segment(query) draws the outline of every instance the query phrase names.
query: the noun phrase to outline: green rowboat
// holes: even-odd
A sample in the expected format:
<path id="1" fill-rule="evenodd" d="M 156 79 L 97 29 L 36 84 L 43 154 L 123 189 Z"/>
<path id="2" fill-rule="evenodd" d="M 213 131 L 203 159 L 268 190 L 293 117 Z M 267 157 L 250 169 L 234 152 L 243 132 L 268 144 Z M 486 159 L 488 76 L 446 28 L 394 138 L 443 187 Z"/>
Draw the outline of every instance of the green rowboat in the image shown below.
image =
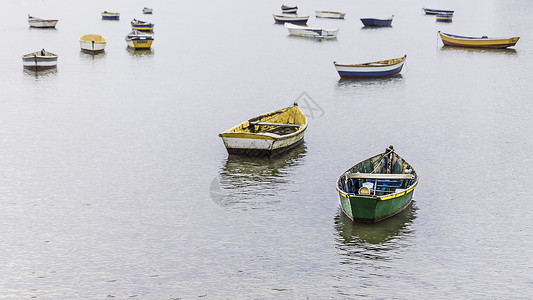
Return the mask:
<path id="1" fill-rule="evenodd" d="M 342 210 L 349 218 L 355 221 L 372 222 L 376 222 L 392 216 L 400 212 L 410 205 L 414 190 L 418 183 L 418 177 L 414 169 L 402 158 L 395 152 L 393 146 L 389 146 L 384 153 L 379 154 L 369 158 L 355 165 L 341 175 L 337 182 L 337 190 L 339 194 Z"/>

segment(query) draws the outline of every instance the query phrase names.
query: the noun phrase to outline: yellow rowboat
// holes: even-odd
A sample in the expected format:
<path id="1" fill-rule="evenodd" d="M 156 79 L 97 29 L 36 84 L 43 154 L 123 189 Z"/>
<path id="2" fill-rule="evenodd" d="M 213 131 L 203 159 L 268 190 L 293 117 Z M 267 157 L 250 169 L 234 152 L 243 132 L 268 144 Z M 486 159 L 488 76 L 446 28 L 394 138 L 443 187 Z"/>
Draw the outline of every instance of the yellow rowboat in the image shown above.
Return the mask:
<path id="1" fill-rule="evenodd" d="M 129 34 L 127 35 L 125 39 L 127 43 L 128 47 L 138 50 L 143 50 L 150 49 L 152 43 L 154 39 L 152 35 L 138 31 L 139 30 L 134 30 Z"/>
<path id="2" fill-rule="evenodd" d="M 293 106 L 260 115 L 250 119 L 234 127 L 219 134 L 222 139 L 229 154 L 240 154 L 252 156 L 273 156 L 288 150 L 296 146 L 302 142 L 304 137 L 304 133 L 308 125 L 307 119 L 298 107 L 296 101 Z"/>
<path id="3" fill-rule="evenodd" d="M 455 35 L 444 33 L 438 31 L 444 45 L 449 46 L 463 47 L 478 48 L 505 48 L 514 46 L 518 41 L 520 37 L 504 38 L 490 38 L 486 36 L 478 37 L 471 37 Z"/>
<path id="4" fill-rule="evenodd" d="M 81 51 L 91 54 L 95 54 L 100 53 L 105 51 L 106 41 L 103 37 L 99 35 L 89 34 L 85 35 L 80 38 L 80 45 Z"/>

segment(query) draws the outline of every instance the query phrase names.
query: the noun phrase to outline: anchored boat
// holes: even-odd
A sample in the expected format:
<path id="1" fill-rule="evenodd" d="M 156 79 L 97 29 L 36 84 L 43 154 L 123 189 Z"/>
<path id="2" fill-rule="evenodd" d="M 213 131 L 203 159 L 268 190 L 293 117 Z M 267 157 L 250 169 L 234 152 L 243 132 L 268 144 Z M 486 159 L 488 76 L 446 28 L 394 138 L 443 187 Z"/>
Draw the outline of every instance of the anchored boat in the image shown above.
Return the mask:
<path id="1" fill-rule="evenodd" d="M 440 14 L 453 14 L 454 12 L 454 10 L 446 10 L 438 9 L 422 8 L 425 14 L 435 15 Z"/>
<path id="2" fill-rule="evenodd" d="M 348 65 L 338 64 L 334 62 L 337 71 L 341 78 L 371 78 L 391 76 L 398 74 L 402 69 L 406 59 L 406 54 L 403 57 L 379 61 L 359 64 Z"/>
<path id="3" fill-rule="evenodd" d="M 152 31 L 154 27 L 154 24 L 150 22 L 133 19 L 133 21 L 131 21 L 131 25 L 133 30 L 146 31 Z"/>
<path id="4" fill-rule="evenodd" d="M 42 19 L 30 16 L 29 14 L 28 16 L 28 22 L 30 27 L 39 28 L 55 28 L 56 24 L 57 24 L 58 20 L 50 19 Z"/>
<path id="5" fill-rule="evenodd" d="M 306 24 L 309 18 L 309 16 L 293 16 L 277 15 L 273 14 L 273 17 L 275 21 L 275 23 L 287 23 L 285 22 L 296 24 Z"/>
<path id="6" fill-rule="evenodd" d="M 391 24 L 393 20 L 394 15 L 390 16 L 392 17 L 382 19 L 374 18 L 362 18 L 360 19 L 364 25 L 364 26 L 375 27 L 382 27 L 391 26 Z"/>
<path id="7" fill-rule="evenodd" d="M 120 16 L 120 13 L 116 12 L 109 12 L 105 11 L 101 13 L 102 19 L 107 20 L 119 20 Z"/>
<path id="8" fill-rule="evenodd" d="M 85 35 L 80 38 L 80 45 L 81 51 L 91 54 L 96 54 L 101 53 L 105 51 L 106 41 L 102 36 L 93 34 L 87 34 L 89 35 Z"/>
<path id="9" fill-rule="evenodd" d="M 318 18 L 327 18 L 340 19 L 344 19 L 345 15 L 346 14 L 342 12 L 326 11 L 315 11 L 317 19 Z"/>
<path id="10" fill-rule="evenodd" d="M 153 9 L 152 8 L 144 7 L 142 11 L 143 11 L 143 14 L 151 14 L 153 13 Z"/>
<path id="11" fill-rule="evenodd" d="M 438 31 L 438 35 L 439 34 L 444 45 L 449 46 L 463 47 L 476 48 L 491 48 L 500 49 L 514 46 L 518 41 L 521 37 L 501 38 L 490 38 L 486 36 L 478 37 L 474 37 L 454 35 L 445 33 Z"/>
<path id="12" fill-rule="evenodd" d="M 128 34 L 125 39 L 127 43 L 128 47 L 138 50 L 143 49 L 150 49 L 152 43 L 154 39 L 152 35 L 136 30 L 134 30 Z"/>
<path id="13" fill-rule="evenodd" d="M 22 57 L 23 63 L 23 67 L 28 70 L 37 71 L 43 70 L 52 69 L 57 67 L 57 63 L 58 55 L 47 51 L 43 49 L 42 50 L 24 55 Z"/>
<path id="14" fill-rule="evenodd" d="M 285 23 L 284 25 L 288 30 L 291 35 L 307 37 L 320 38 L 336 38 L 338 33 L 339 28 L 335 29 L 315 28 L 297 25 L 289 23 Z"/>
<path id="15" fill-rule="evenodd" d="M 308 124 L 307 119 L 298 107 L 296 101 L 293 106 L 271 112 L 254 117 L 234 127 L 219 134 L 222 139 L 229 154 L 240 154 L 254 156 L 273 156 L 288 150 L 303 142 L 304 134 Z"/>
<path id="16" fill-rule="evenodd" d="M 297 13 L 297 11 L 298 7 L 296 6 L 292 6 L 282 5 L 281 8 L 282 12 L 285 13 Z"/>
<path id="17" fill-rule="evenodd" d="M 414 190 L 418 183 L 418 176 L 413 168 L 401 157 L 395 151 L 393 146 L 389 146 L 384 153 L 379 154 L 362 161 L 350 168 L 339 177 L 336 188 L 340 197 L 341 207 L 344 213 L 351 219 L 356 221 L 375 222 L 388 218 L 402 211 L 411 203 Z"/>

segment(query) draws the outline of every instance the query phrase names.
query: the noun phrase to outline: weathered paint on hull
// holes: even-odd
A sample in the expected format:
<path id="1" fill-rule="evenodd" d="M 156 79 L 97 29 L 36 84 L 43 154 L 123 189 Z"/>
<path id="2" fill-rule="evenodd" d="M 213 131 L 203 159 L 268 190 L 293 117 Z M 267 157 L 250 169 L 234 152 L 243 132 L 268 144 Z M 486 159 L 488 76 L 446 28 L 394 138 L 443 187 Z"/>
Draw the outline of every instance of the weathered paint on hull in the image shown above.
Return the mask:
<path id="1" fill-rule="evenodd" d="M 239 154 L 253 156 L 274 156 L 290 149 L 296 146 L 303 141 L 305 130 L 300 131 L 302 132 L 288 138 L 277 139 L 269 137 L 268 139 L 263 139 L 258 136 L 251 136 L 251 138 L 239 138 L 222 136 L 223 141 L 229 154 Z"/>
<path id="2" fill-rule="evenodd" d="M 342 210 L 349 218 L 355 221 L 368 222 L 377 222 L 379 221 L 395 215 L 405 209 L 411 203 L 414 190 L 413 188 L 412 190 L 399 197 L 386 200 L 378 200 L 380 199 L 366 196 L 350 196 L 343 193 L 339 193 Z"/>
<path id="3" fill-rule="evenodd" d="M 287 146 L 274 149 L 260 149 L 238 148 L 227 148 L 228 154 L 242 155 L 262 157 L 272 157 L 287 151 L 297 146 L 303 142 L 303 138 L 298 141 L 297 142 Z"/>

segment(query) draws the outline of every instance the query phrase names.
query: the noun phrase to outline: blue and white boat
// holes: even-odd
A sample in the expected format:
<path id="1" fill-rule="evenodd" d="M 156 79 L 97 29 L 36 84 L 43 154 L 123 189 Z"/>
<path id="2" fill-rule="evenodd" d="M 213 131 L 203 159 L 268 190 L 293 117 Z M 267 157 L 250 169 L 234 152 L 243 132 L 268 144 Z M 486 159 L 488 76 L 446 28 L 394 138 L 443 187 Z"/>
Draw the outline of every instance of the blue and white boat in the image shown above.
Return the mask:
<path id="1" fill-rule="evenodd" d="M 52 69 L 57 67 L 57 63 L 58 55 L 42 49 L 42 50 L 23 55 L 22 58 L 23 64 L 23 68 L 34 71 L 38 71 L 43 70 Z"/>
<path id="2" fill-rule="evenodd" d="M 101 13 L 101 15 L 103 20 L 119 20 L 120 16 L 120 13 L 116 12 L 109 12 L 105 11 Z"/>
<path id="3" fill-rule="evenodd" d="M 335 29 L 315 28 L 297 25 L 290 23 L 286 22 L 284 25 L 289 31 L 291 35 L 307 37 L 320 38 L 329 39 L 336 38 L 338 33 L 339 28 Z"/>
<path id="4" fill-rule="evenodd" d="M 454 10 L 448 10 L 436 9 L 422 8 L 425 14 L 435 15 L 440 14 L 453 14 L 454 12 Z"/>
<path id="5" fill-rule="evenodd" d="M 306 24 L 309 18 L 309 16 L 295 16 L 277 15 L 273 14 L 273 17 L 275 21 L 275 23 L 285 23 L 287 22 L 295 24 Z"/>
<path id="6" fill-rule="evenodd" d="M 133 21 L 131 21 L 132 30 L 147 31 L 152 31 L 154 27 L 154 25 L 153 23 L 139 20 L 133 19 Z"/>
<path id="7" fill-rule="evenodd" d="M 406 54 L 403 57 L 379 61 L 359 64 L 348 65 L 338 64 L 334 62 L 337 71 L 341 78 L 372 78 L 392 76 L 398 74 L 402 69 L 406 59 Z"/>
<path id="8" fill-rule="evenodd" d="M 364 25 L 364 26 L 368 26 L 372 27 L 373 26 L 382 26 L 380 27 L 387 26 L 391 26 L 391 24 L 393 20 L 394 15 L 391 16 L 391 17 L 383 19 L 371 18 L 361 18 L 361 20 Z"/>

